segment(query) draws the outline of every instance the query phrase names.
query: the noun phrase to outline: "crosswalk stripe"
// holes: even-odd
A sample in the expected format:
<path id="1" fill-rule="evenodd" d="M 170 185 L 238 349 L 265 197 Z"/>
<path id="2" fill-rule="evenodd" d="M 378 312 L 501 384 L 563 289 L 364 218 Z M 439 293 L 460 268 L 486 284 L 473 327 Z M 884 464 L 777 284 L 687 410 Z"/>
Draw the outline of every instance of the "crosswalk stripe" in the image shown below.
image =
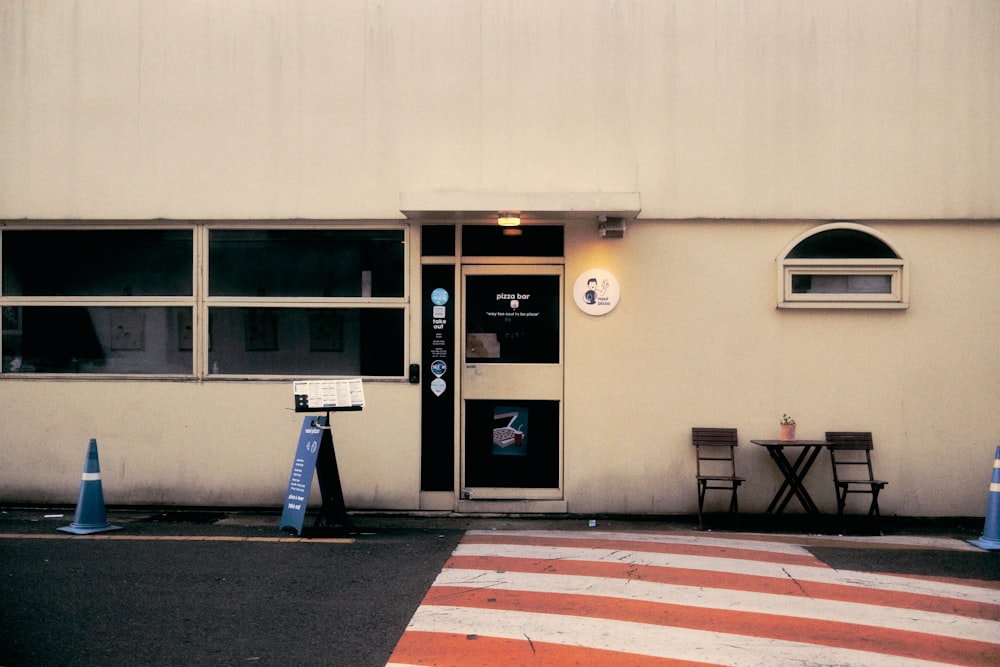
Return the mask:
<path id="1" fill-rule="evenodd" d="M 387 667 L 416 667 L 432 664 L 442 667 L 510 667 L 530 664 L 534 667 L 565 667 L 569 665 L 604 665 L 618 667 L 712 667 L 713 663 L 656 656 L 634 654 L 527 639 L 523 637 L 510 638 L 481 636 L 454 633 L 409 631 L 404 635 Z M 430 663 L 425 662 L 428 655 L 447 655 L 451 658 Z"/>
<path id="2" fill-rule="evenodd" d="M 770 593 L 742 592 L 737 599 L 728 591 L 709 588 L 655 583 L 650 581 L 614 579 L 586 576 L 511 572 L 499 573 L 487 570 L 446 569 L 437 578 L 425 599 L 424 604 L 453 604 L 450 597 L 468 590 L 498 591 L 523 591 L 567 595 L 586 595 L 609 599 L 673 605 L 678 613 L 687 613 L 693 607 L 746 613 L 786 615 L 790 605 L 786 596 Z M 986 618 L 970 618 L 957 625 L 955 615 L 943 612 L 905 609 L 852 602 L 808 598 L 796 602 L 796 615 L 829 622 L 849 621 L 892 629 L 941 634 L 963 639 L 994 642 L 1000 638 L 1000 622 Z"/>
<path id="3" fill-rule="evenodd" d="M 934 634 L 889 628 L 884 625 L 866 626 L 863 622 L 848 622 L 814 618 L 808 609 L 795 608 L 804 617 L 746 611 L 738 611 L 585 595 L 565 595 L 541 592 L 450 588 L 437 591 L 445 606 L 553 614 L 579 618 L 585 617 L 707 631 L 724 628 L 728 634 L 792 641 L 808 636 L 810 643 L 844 649 L 866 650 L 912 658 L 931 658 L 954 664 L 970 664 L 992 654 L 995 665 L 1000 659 L 1000 646 L 985 640 L 962 639 Z M 994 624 L 991 640 L 998 629 Z M 435 600 L 429 599 L 426 604 L 433 605 Z M 916 618 L 913 626 L 921 627 Z"/>
<path id="4" fill-rule="evenodd" d="M 724 548 L 729 547 L 754 551 L 800 555 L 809 553 L 800 544 L 775 541 L 771 542 L 757 540 L 750 536 L 731 537 L 711 536 L 705 533 L 678 533 L 674 534 L 652 533 L 570 532 L 549 530 L 527 531 L 495 531 L 469 530 L 463 540 L 471 543 L 492 540 L 502 543 L 515 543 L 508 540 L 526 540 L 530 542 L 542 543 L 557 541 L 569 544 L 597 541 L 606 545 L 610 542 L 616 544 L 635 543 L 645 545 L 668 544 L 681 544 Z"/>
<path id="5" fill-rule="evenodd" d="M 813 594 L 825 585 L 842 585 L 846 583 L 857 589 L 880 589 L 883 594 L 900 593 L 929 594 L 964 600 L 996 603 L 1000 597 L 994 589 L 940 582 L 934 580 L 873 573 L 850 572 L 846 574 L 823 565 L 810 566 L 703 556 L 671 555 L 645 552 L 621 551 L 613 548 L 597 549 L 576 549 L 556 546 L 492 545 L 465 544 L 461 543 L 450 562 L 465 563 L 464 559 L 475 558 L 547 561 L 553 561 L 559 566 L 569 562 L 596 565 L 626 564 L 631 568 L 649 566 L 655 573 L 658 569 L 685 571 L 695 578 L 700 571 L 708 578 L 705 585 L 712 585 L 712 580 L 721 577 L 717 586 L 722 587 L 728 576 L 747 575 L 786 581 L 786 586 L 790 583 L 802 594 L 807 594 L 800 588 L 808 582 L 812 587 L 808 594 Z M 868 590 L 858 590 L 857 595 L 867 596 L 873 594 Z M 477 565 L 473 569 L 484 569 Z M 660 576 L 671 576 L 665 572 Z"/>
<path id="6" fill-rule="evenodd" d="M 748 549 L 741 545 L 707 545 L 680 541 L 661 542 L 639 541 L 627 539 L 615 541 L 615 552 L 639 551 L 649 553 L 700 556 L 712 555 L 717 558 L 722 558 L 801 565 L 815 567 L 828 567 L 805 550 L 800 548 L 795 552 L 784 550 L 777 552 L 769 550 Z M 588 539 L 529 536 L 473 535 L 462 541 L 467 548 L 473 545 L 509 545 L 547 547 L 557 547 L 571 549 L 586 549 L 607 550 L 608 540 L 595 538 Z"/>
<path id="7" fill-rule="evenodd" d="M 774 552 L 801 553 L 805 551 L 804 547 L 818 546 L 884 549 L 888 548 L 954 551 L 981 553 L 982 550 L 965 541 L 952 538 L 912 535 L 862 536 L 834 536 L 757 533 L 740 533 L 738 537 L 702 531 L 679 531 L 666 533 L 648 532 L 615 532 L 594 530 L 580 531 L 552 530 L 469 530 L 466 535 L 473 537 L 479 535 L 503 535 L 566 539 L 587 539 L 620 540 L 692 544 L 723 547 L 732 546 L 739 548 Z"/>
<path id="8" fill-rule="evenodd" d="M 628 580 L 635 579 L 681 585 L 720 589 L 737 592 L 754 592 L 778 594 L 793 598 L 819 598 L 849 602 L 858 601 L 901 608 L 937 611 L 975 618 L 995 619 L 1000 611 L 1000 605 L 996 604 L 997 595 L 994 591 L 992 601 L 960 599 L 949 594 L 939 595 L 882 589 L 847 584 L 810 581 L 803 576 L 758 575 L 682 567 L 644 567 L 640 564 L 626 562 L 616 563 L 545 559 L 521 559 L 513 557 L 472 557 L 454 556 L 445 565 L 449 568 L 506 571 L 537 572 L 594 576 Z"/>
<path id="9" fill-rule="evenodd" d="M 407 629 L 411 630 L 518 639 L 525 641 L 581 646 L 633 655 L 689 660 L 711 664 L 754 667 L 783 664 L 835 665 L 849 667 L 940 665 L 945 663 L 912 657 L 900 657 L 873 652 L 719 632 L 588 617 L 564 617 L 552 614 L 503 610 L 487 610 L 456 606 L 420 606 Z M 990 662 L 978 662 L 973 664 L 991 667 L 997 663 L 994 659 Z M 436 661 L 429 664 L 455 664 L 445 661 Z"/>
<path id="10" fill-rule="evenodd" d="M 472 531 L 465 536 L 434 582 L 391 657 L 389 665 L 559 665 L 566 664 L 659 665 L 695 664 L 914 665 L 927 664 L 1000 665 L 1000 594 L 986 582 L 937 581 L 918 577 L 834 570 L 797 544 L 693 535 L 602 533 L 586 532 Z"/>

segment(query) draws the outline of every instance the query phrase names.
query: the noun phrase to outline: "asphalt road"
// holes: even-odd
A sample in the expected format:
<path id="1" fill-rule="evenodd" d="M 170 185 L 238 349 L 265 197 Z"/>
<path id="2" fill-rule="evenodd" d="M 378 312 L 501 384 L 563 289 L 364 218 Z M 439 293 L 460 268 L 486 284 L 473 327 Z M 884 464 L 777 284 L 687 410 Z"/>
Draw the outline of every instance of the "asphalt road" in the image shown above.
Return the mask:
<path id="1" fill-rule="evenodd" d="M 153 537 L 156 532 L 134 522 L 107 536 L 115 539 L 69 537 L 52 539 L 33 537 L 0 539 L 0 665 L 7 667 L 26 665 L 306 665 L 383 666 L 421 599 L 462 535 L 461 530 L 389 529 L 357 537 L 352 543 L 252 541 L 121 539 L 134 536 Z M 261 528 L 259 537 L 275 537 L 275 528 Z"/>
<path id="2" fill-rule="evenodd" d="M 4 511 L 0 520 L 0 667 L 39 665 L 326 665 L 355 667 L 384 666 L 425 593 L 467 528 L 582 528 L 587 520 L 540 521 L 509 519 L 355 519 L 359 531 L 348 540 L 279 540 L 278 516 L 244 516 L 221 513 L 109 513 L 109 520 L 123 529 L 91 537 L 71 536 L 55 530 L 73 521 L 73 510 L 62 510 L 64 516 L 45 518 L 44 510 Z M 876 549 L 817 536 L 809 550 L 836 568 L 1000 581 L 1000 552 L 924 550 L 883 545 Z M 981 523 L 916 527 L 922 532 L 961 538 L 978 538 Z M 691 530 L 691 524 L 617 523 L 615 530 Z M 915 526 L 897 524 L 891 529 L 911 531 Z M 612 526 L 602 519 L 601 529 Z"/>

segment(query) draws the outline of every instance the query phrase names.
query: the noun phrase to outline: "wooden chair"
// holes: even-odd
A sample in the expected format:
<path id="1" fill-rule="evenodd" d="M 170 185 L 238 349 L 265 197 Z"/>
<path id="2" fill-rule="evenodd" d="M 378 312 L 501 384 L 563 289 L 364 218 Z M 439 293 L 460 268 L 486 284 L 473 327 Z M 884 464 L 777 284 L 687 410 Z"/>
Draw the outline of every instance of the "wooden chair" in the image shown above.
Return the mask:
<path id="1" fill-rule="evenodd" d="M 735 448 L 738 444 L 737 428 L 702 428 L 694 427 L 692 431 L 692 443 L 696 449 L 696 475 L 698 487 L 698 508 L 699 530 L 703 528 L 703 515 L 705 495 L 710 490 L 725 490 L 731 492 L 730 506 L 729 511 L 734 514 L 738 514 L 737 490 L 745 478 L 736 475 L 735 458 Z"/>
<path id="2" fill-rule="evenodd" d="M 826 432 L 826 438 L 830 454 L 838 509 L 838 516 L 842 522 L 848 494 L 871 494 L 871 501 L 867 516 L 879 517 L 878 497 L 880 492 L 889 482 L 874 478 L 871 456 L 873 449 L 872 432 Z"/>

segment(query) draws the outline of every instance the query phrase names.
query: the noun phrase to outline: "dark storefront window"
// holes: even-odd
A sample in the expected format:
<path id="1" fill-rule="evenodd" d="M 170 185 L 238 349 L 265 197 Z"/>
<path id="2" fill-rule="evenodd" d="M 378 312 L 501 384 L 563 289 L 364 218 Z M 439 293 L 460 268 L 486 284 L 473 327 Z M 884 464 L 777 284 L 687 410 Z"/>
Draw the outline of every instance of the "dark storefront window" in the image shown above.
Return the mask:
<path id="1" fill-rule="evenodd" d="M 3 360 L 5 373 L 156 374 L 191 374 L 193 343 L 190 336 L 190 308 L 147 306 L 4 306 Z"/>
<path id="2" fill-rule="evenodd" d="M 404 293 L 404 245 L 403 230 L 209 230 L 209 296 L 268 297 L 402 297 Z"/>
<path id="3" fill-rule="evenodd" d="M 405 370 L 406 274 L 404 229 L 218 229 L 196 224 L 186 228 L 7 229 L 0 232 L 2 259 L 0 298 L 3 320 L 3 374 L 52 373 L 130 375 L 324 376 L 347 375 L 403 377 Z"/>
<path id="4" fill-rule="evenodd" d="M 404 311 L 399 308 L 247 308 L 213 307 L 209 309 L 209 331 L 211 343 L 209 354 L 209 373 L 230 375 L 345 376 L 402 376 L 404 371 Z"/>
<path id="5" fill-rule="evenodd" d="M 563 227 L 556 225 L 536 225 L 532 224 L 512 228 L 504 228 L 497 225 L 465 225 L 462 231 L 462 252 L 464 256 L 521 257 L 562 257 L 564 253 Z"/>
<path id="6" fill-rule="evenodd" d="M 192 229 L 139 229 L 4 230 L 0 236 L 3 246 L 2 257 L 3 373 L 136 374 L 192 374 L 193 365 L 193 341 L 191 337 L 194 299 L 194 233 Z"/>
<path id="7" fill-rule="evenodd" d="M 7 230 L 2 232 L 3 296 L 62 297 L 128 297 L 193 296 L 193 230 L 119 230 Z"/>

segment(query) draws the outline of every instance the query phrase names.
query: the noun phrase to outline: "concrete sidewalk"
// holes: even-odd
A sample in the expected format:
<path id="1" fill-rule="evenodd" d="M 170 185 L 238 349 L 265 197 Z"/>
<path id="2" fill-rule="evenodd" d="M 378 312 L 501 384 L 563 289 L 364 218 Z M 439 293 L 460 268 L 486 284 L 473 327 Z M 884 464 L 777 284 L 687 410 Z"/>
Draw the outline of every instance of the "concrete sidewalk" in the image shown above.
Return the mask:
<path id="1" fill-rule="evenodd" d="M 884 516 L 876 523 L 864 516 L 848 516 L 843 524 L 830 514 L 817 517 L 794 513 L 778 515 L 705 513 L 705 531 L 758 532 L 782 534 L 854 535 L 867 536 L 881 532 L 887 535 L 932 535 L 962 539 L 974 539 L 981 536 L 984 526 L 983 517 L 914 517 Z M 606 528 L 637 530 L 694 530 L 697 526 L 697 515 L 653 515 L 555 514 L 551 515 L 467 514 L 434 511 L 408 512 L 348 511 L 353 521 L 364 527 L 408 527 L 416 525 L 465 529 L 502 528 L 526 525 L 542 527 L 588 527 L 591 520 Z M 175 526 L 211 526 L 213 531 L 227 527 L 278 529 L 281 508 L 180 507 L 162 506 L 127 507 L 107 506 L 106 513 L 111 523 Z M 30 529 L 48 529 L 42 523 L 72 522 L 75 508 L 71 506 L 44 506 L 0 505 L 0 532 L 12 530 L 18 522 Z M 319 509 L 311 506 L 304 525 L 308 529 Z"/>
<path id="2" fill-rule="evenodd" d="M 111 508 L 107 509 L 108 522 L 123 528 L 112 533 L 98 533 L 94 538 L 161 537 L 193 537 L 293 542 L 346 539 L 355 540 L 393 531 L 442 531 L 451 533 L 472 530 L 592 530 L 628 532 L 699 532 L 695 515 L 648 516 L 500 515 L 463 515 L 441 512 L 409 513 L 351 512 L 355 532 L 333 532 L 311 528 L 317 511 L 311 510 L 304 524 L 303 537 L 279 530 L 280 510 L 257 509 L 148 507 L 144 508 Z M 762 539 L 789 540 L 816 549 L 856 551 L 873 551 L 864 557 L 869 567 L 897 568 L 905 572 L 924 571 L 942 576 L 967 576 L 990 580 L 998 577 L 997 558 L 975 558 L 973 554 L 992 555 L 967 543 L 982 536 L 984 525 L 982 517 L 883 517 L 877 524 L 865 517 L 849 517 L 844 524 L 829 516 L 817 518 L 798 514 L 777 516 L 741 515 L 737 518 L 724 514 L 706 515 L 704 534 L 758 535 Z M 0 534 L 57 534 L 57 528 L 70 524 L 74 518 L 73 507 L 0 507 Z M 877 551 L 907 551 L 907 557 L 879 558 Z M 947 543 L 955 547 L 941 551 L 940 545 Z M 921 558 L 921 551 L 929 552 L 927 559 Z M 935 537 L 953 542 L 935 541 Z"/>

